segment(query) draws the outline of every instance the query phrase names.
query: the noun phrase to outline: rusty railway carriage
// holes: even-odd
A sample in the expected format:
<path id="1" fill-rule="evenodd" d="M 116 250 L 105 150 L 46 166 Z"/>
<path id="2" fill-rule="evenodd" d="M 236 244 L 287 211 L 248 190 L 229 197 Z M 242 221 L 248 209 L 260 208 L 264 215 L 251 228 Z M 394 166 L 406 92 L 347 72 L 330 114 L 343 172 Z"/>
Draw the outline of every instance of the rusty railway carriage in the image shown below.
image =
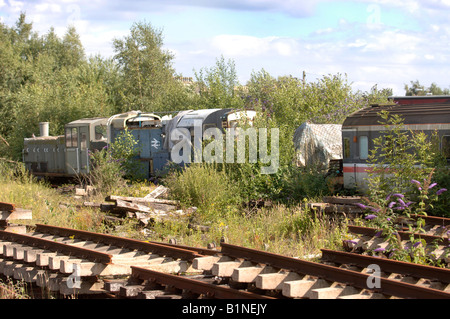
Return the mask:
<path id="1" fill-rule="evenodd" d="M 386 110 L 392 115 L 397 114 L 403 117 L 404 129 L 408 131 L 422 131 L 427 134 L 431 135 L 436 131 L 439 137 L 441 150 L 448 160 L 450 159 L 450 100 L 438 100 L 434 97 L 425 97 L 421 98 L 415 97 L 408 100 L 403 98 L 403 102 L 395 105 L 375 105 L 358 111 L 347 117 L 342 126 L 343 163 L 344 185 L 345 188 L 357 188 L 363 191 L 366 189 L 365 180 L 369 166 L 367 161 L 370 150 L 374 147 L 373 140 L 380 136 L 385 127 L 379 123 L 381 119 L 378 114 L 381 110 Z"/>
<path id="2" fill-rule="evenodd" d="M 76 120 L 65 125 L 65 134 L 58 136 L 48 136 L 49 122 L 40 122 L 40 137 L 24 138 L 23 161 L 27 169 L 36 176 L 53 177 L 70 177 L 89 174 L 90 168 L 89 151 L 100 150 L 104 147 L 114 142 L 123 130 L 127 129 L 137 141 L 139 152 L 137 158 L 141 163 L 139 170 L 146 178 L 157 175 L 164 170 L 165 166 L 171 159 L 170 148 L 167 143 L 170 136 L 170 130 L 177 127 L 183 127 L 194 133 L 194 122 L 200 121 L 202 131 L 208 128 L 213 127 L 224 129 L 237 126 L 238 121 L 244 117 L 251 121 L 257 113 L 253 111 L 243 111 L 228 109 L 206 109 L 208 110 L 182 111 L 174 118 L 164 119 L 157 115 L 138 111 L 132 111 L 102 118 L 91 118 Z"/>

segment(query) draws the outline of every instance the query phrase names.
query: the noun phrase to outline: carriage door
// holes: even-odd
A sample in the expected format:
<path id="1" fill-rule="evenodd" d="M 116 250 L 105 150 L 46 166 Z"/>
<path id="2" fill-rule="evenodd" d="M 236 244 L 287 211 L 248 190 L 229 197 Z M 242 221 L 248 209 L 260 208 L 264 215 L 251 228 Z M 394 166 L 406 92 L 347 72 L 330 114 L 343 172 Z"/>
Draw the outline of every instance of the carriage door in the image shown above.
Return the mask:
<path id="1" fill-rule="evenodd" d="M 89 140 L 89 126 L 81 126 L 83 127 L 79 127 L 79 164 L 80 162 L 79 172 L 83 174 L 87 174 L 89 171 L 89 165 L 88 150 L 89 144 L 88 146 Z"/>
<path id="2" fill-rule="evenodd" d="M 75 174 L 79 173 L 80 169 L 79 147 L 78 146 L 78 127 L 67 127 L 65 131 L 66 153 L 66 170 L 68 174 Z"/>

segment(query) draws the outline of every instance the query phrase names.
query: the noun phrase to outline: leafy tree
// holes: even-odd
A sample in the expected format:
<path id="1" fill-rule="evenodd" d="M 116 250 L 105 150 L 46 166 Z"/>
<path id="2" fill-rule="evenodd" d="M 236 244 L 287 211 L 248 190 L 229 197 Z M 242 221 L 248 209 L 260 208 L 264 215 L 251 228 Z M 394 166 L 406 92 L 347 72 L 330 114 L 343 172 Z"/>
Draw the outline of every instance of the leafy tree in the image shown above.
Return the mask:
<path id="1" fill-rule="evenodd" d="M 173 54 L 166 50 L 163 50 L 163 38 L 161 30 L 155 29 L 150 23 L 134 23 L 131 28 L 130 34 L 122 39 L 115 39 L 113 43 L 115 54 L 114 60 L 118 63 L 123 78 L 121 95 L 123 100 L 123 107 L 126 111 L 139 109 L 143 111 L 162 111 L 167 105 L 165 99 L 169 94 L 171 89 L 178 84 L 174 78 L 174 70 L 172 66 Z"/>
<path id="2" fill-rule="evenodd" d="M 385 127 L 380 136 L 374 139 L 374 148 L 370 150 L 368 161 L 373 167 L 373 171 L 369 173 L 368 181 L 370 197 L 374 199 L 379 199 L 384 200 L 389 193 L 402 193 L 404 194 L 413 192 L 411 180 L 425 180 L 430 173 L 438 155 L 437 149 L 433 143 L 434 138 L 429 138 L 425 133 L 405 130 L 402 117 L 396 114 L 392 115 L 387 111 L 381 111 L 379 115 L 381 119 L 379 123 Z"/>
<path id="3" fill-rule="evenodd" d="M 425 95 L 425 88 L 424 86 L 420 84 L 418 80 L 414 81 L 410 81 L 410 85 L 412 86 L 407 86 L 409 85 L 405 84 L 405 96 L 416 96 Z"/>
<path id="4" fill-rule="evenodd" d="M 433 82 L 427 89 L 423 84 L 422 86 L 418 80 L 414 81 L 410 81 L 410 85 L 409 87 L 406 83 L 404 87 L 405 89 L 405 96 L 424 96 L 428 94 L 429 93 L 433 95 L 450 95 L 450 89 L 447 88 L 443 89 L 437 86 L 437 84 Z"/>
<path id="5" fill-rule="evenodd" d="M 243 108 L 243 102 L 241 98 L 240 85 L 238 80 L 234 61 L 232 60 L 225 61 L 225 59 L 222 55 L 216 62 L 215 66 L 210 68 L 203 68 L 196 72 L 195 73 L 196 83 L 199 93 L 196 108 L 206 109 L 209 108 Z"/>
<path id="6" fill-rule="evenodd" d="M 436 83 L 432 83 L 428 89 L 428 92 L 432 94 L 433 95 L 450 95 L 450 89 L 447 88 L 443 89 L 439 87 L 438 87 Z"/>

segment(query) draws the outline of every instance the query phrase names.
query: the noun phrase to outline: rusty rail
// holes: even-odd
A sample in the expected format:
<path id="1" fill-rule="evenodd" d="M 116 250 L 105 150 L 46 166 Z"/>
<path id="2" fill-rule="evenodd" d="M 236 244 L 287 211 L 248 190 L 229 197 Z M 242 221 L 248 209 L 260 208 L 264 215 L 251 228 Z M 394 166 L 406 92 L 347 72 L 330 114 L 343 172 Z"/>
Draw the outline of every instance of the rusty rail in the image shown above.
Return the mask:
<path id="1" fill-rule="evenodd" d="M 164 244 L 153 242 L 148 242 L 131 239 L 104 234 L 97 233 L 54 226 L 40 224 L 36 224 L 36 232 L 40 232 L 45 233 L 64 236 L 75 236 L 79 238 L 116 246 L 119 247 L 125 247 L 129 249 L 134 249 L 146 252 L 164 255 L 187 260 L 191 260 L 202 255 L 197 251 L 191 250 L 174 246 L 169 246 Z"/>
<path id="2" fill-rule="evenodd" d="M 222 243 L 222 254 L 237 258 L 241 258 L 253 261 L 259 263 L 264 263 L 278 268 L 291 270 L 298 273 L 316 276 L 331 281 L 344 283 L 360 289 L 368 289 L 367 283 L 370 275 L 354 271 L 327 265 L 284 256 L 276 254 L 228 244 Z M 450 293 L 430 288 L 428 288 L 384 278 L 379 278 L 381 284 L 379 288 L 373 288 L 372 290 L 383 294 L 395 296 L 403 298 L 412 298 L 435 299 L 439 298 L 450 299 Z"/>
<path id="3" fill-rule="evenodd" d="M 426 224 L 432 225 L 449 226 L 450 224 L 450 218 L 441 217 L 433 216 L 411 215 L 413 216 L 410 216 L 414 219 L 416 219 L 420 218 L 424 220 Z"/>
<path id="4" fill-rule="evenodd" d="M 235 289 L 204 282 L 197 280 L 154 271 L 143 268 L 132 266 L 132 276 L 139 279 L 153 281 L 163 285 L 173 286 L 179 289 L 184 289 L 200 295 L 206 295 L 209 297 L 219 299 L 275 299 L 271 297 L 263 295 Z"/>
<path id="5" fill-rule="evenodd" d="M 397 231 L 398 234 L 402 240 L 409 240 L 411 236 L 414 236 L 414 238 L 423 239 L 429 244 L 432 243 L 438 243 L 448 239 L 443 237 L 431 235 L 415 233 L 403 231 Z M 380 230 L 375 228 L 367 227 L 360 226 L 348 225 L 348 229 L 351 233 L 369 236 L 375 236 Z"/>
<path id="6" fill-rule="evenodd" d="M 450 269 L 423 265 L 387 259 L 385 258 L 375 257 L 352 253 L 325 249 L 321 249 L 322 253 L 321 261 L 327 261 L 342 264 L 353 264 L 362 267 L 366 267 L 372 264 L 377 264 L 385 272 L 404 274 L 419 278 L 425 278 L 435 280 L 446 283 L 450 283 Z"/>
<path id="7" fill-rule="evenodd" d="M 112 262 L 112 255 L 97 251 L 80 247 L 68 245 L 66 244 L 54 241 L 23 234 L 19 234 L 11 232 L 4 231 L 0 231 L 0 239 L 14 242 L 50 250 L 58 251 L 66 254 L 79 257 L 88 259 L 94 261 L 109 264 Z"/>

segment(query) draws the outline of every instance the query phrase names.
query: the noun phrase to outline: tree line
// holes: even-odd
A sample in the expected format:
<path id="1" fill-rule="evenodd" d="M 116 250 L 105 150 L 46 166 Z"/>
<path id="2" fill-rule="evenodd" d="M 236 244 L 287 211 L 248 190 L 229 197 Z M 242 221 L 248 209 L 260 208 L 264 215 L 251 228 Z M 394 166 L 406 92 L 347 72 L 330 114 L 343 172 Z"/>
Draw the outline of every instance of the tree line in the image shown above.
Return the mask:
<path id="1" fill-rule="evenodd" d="M 163 49 L 163 33 L 149 23 L 135 22 L 126 37 L 113 39 L 114 56 L 109 58 L 98 55 L 87 57 L 75 27 L 69 26 L 62 37 L 58 36 L 52 27 L 46 34 L 37 34 L 22 12 L 13 27 L 0 23 L 0 151 L 3 158 L 20 159 L 23 139 L 39 132 L 38 122 L 50 122 L 50 135 L 61 135 L 66 123 L 82 118 L 105 117 L 132 110 L 140 110 L 146 112 L 169 112 L 191 109 L 219 108 L 254 109 L 262 111 L 288 136 L 306 120 L 318 123 L 341 123 L 348 114 L 372 103 L 385 103 L 392 93 L 391 89 L 379 89 L 375 86 L 368 92 L 354 92 L 345 74 L 326 75 L 314 81 L 307 81 L 290 75 L 275 77 L 264 70 L 253 71 L 248 82 L 243 84 L 239 83 L 234 60 L 227 60 L 222 56 L 217 58 L 215 65 L 194 70 L 193 83 L 187 85 L 178 79 L 183 76 L 177 73 L 173 66 L 174 56 L 168 51 Z"/>

